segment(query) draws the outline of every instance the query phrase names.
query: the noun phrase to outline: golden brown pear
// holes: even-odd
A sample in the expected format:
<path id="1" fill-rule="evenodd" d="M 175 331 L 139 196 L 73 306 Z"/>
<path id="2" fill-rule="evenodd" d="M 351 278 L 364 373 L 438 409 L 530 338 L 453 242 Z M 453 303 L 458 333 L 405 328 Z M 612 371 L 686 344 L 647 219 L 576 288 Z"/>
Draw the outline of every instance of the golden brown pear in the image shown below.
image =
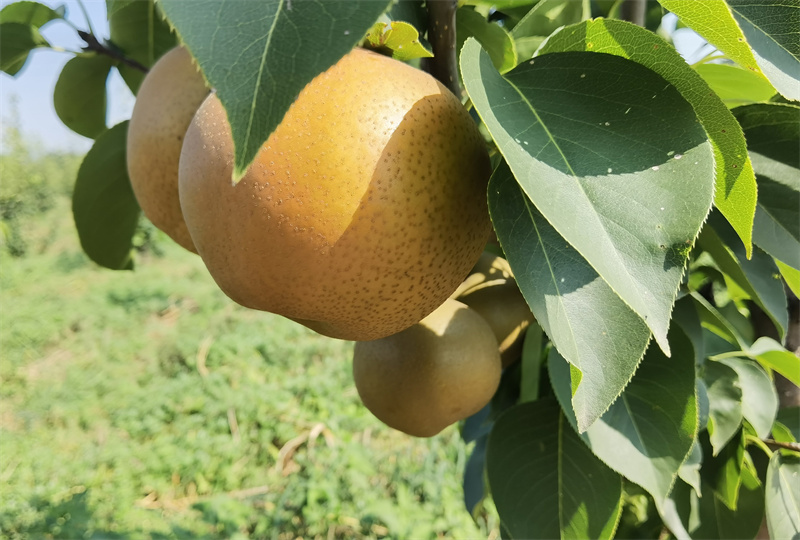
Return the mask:
<path id="1" fill-rule="evenodd" d="M 353 370 L 356 387 L 365 406 L 379 419 L 390 427 L 418 437 L 433 436 L 449 425 L 476 413 L 490 401 L 500 383 L 501 367 L 497 342 L 490 327 L 479 315 L 460 302 L 450 299 L 422 321 L 399 333 L 379 340 L 355 343 Z"/>
<path id="2" fill-rule="evenodd" d="M 522 349 L 524 333 L 527 328 L 535 319 L 527 303 L 517 285 L 508 262 L 504 259 L 489 253 L 484 253 L 472 273 L 458 289 L 457 299 L 471 308 L 484 318 L 492 329 L 497 339 L 504 368 L 519 359 Z"/>
<path id="3" fill-rule="evenodd" d="M 479 257 L 491 229 L 485 196 L 491 167 L 480 132 L 458 99 L 428 74 L 393 59 L 357 48 L 306 86 L 262 148 L 240 183 L 231 184 L 234 149 L 227 114 L 215 94 L 204 101 L 187 132 L 180 164 L 180 201 L 189 231 L 212 276 L 227 295 L 244 306 L 285 315 L 329 336 L 353 340 L 373 340 L 399 332 L 424 318 L 453 293 Z"/>
<path id="4" fill-rule="evenodd" d="M 180 155 L 185 133 L 196 111 L 208 94 L 203 77 L 196 67 L 189 52 L 184 47 L 177 47 L 166 53 L 153 65 L 140 87 L 129 124 L 127 139 L 127 158 L 128 172 L 134 193 L 146 217 L 157 227 L 186 249 L 195 252 L 194 245 L 185 224 L 180 206 L 178 188 L 178 172 Z"/>

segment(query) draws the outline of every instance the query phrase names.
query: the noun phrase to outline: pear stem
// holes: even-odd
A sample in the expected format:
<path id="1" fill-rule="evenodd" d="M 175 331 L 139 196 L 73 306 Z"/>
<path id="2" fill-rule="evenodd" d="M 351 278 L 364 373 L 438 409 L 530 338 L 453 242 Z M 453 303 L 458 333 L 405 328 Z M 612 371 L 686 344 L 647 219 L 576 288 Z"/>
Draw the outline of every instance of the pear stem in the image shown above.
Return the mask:
<path id="1" fill-rule="evenodd" d="M 428 39 L 431 44 L 434 56 L 433 58 L 426 59 L 423 65 L 425 70 L 433 76 L 460 98 L 462 93 L 459 77 L 456 49 L 456 18 L 457 0 L 427 0 L 428 20 Z"/>

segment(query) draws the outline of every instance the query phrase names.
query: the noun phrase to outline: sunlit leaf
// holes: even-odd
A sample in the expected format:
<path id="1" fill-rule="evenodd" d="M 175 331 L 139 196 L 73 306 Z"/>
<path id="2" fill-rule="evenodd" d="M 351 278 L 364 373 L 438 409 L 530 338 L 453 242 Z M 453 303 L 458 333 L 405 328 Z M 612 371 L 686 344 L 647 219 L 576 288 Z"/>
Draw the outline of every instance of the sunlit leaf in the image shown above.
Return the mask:
<path id="1" fill-rule="evenodd" d="M 734 65 L 705 63 L 699 65 L 694 68 L 717 95 L 730 108 L 756 102 L 768 101 L 777 92 L 767 80 L 752 72 Z"/>
<path id="2" fill-rule="evenodd" d="M 770 461 L 767 473 L 766 490 L 766 512 L 767 523 L 771 538 L 789 538 L 794 539 L 800 536 L 800 457 L 793 455 L 785 455 L 775 451 Z"/>
<path id="3" fill-rule="evenodd" d="M 605 412 L 630 380 L 647 346 L 650 333 L 643 321 L 626 305 L 589 265 L 553 228 L 532 204 L 512 175 L 504 161 L 493 173 L 489 187 L 489 210 L 499 239 L 516 277 L 518 284 L 536 319 L 563 356 L 581 372 L 581 381 L 571 398 L 579 429 L 583 431 Z"/>
<path id="4" fill-rule="evenodd" d="M 780 93 L 792 100 L 800 100 L 800 3 L 796 0 L 772 0 L 765 2 L 758 0 L 726 0 L 753 53 L 760 68 Z"/>
<path id="5" fill-rule="evenodd" d="M 461 7 L 457 9 L 456 18 L 457 39 L 456 48 L 460 51 L 467 38 L 474 37 L 489 54 L 496 68 L 501 72 L 505 72 L 513 68 L 517 62 L 517 57 L 515 45 L 508 32 L 499 25 L 489 22 L 480 14 L 468 7 Z"/>
<path id="6" fill-rule="evenodd" d="M 713 190 L 713 151 L 692 109 L 673 86 L 652 71 L 636 63 L 614 55 L 574 52 L 543 55 L 501 76 L 477 42 L 469 39 L 462 50 L 461 65 L 465 86 L 477 110 L 528 198 L 569 244 L 573 246 L 624 301 L 644 320 L 665 352 L 669 350 L 666 334 L 671 311 L 690 248 L 710 207 Z"/>
<path id="7" fill-rule="evenodd" d="M 608 20 L 594 20 L 566 28 L 550 38 L 539 53 L 582 50 L 618 55 L 635 61 L 653 70 L 674 86 L 692 106 L 714 149 L 715 171 L 715 191 L 714 204 L 732 225 L 744 243 L 749 257 L 756 200 L 756 184 L 752 165 L 748 157 L 745 139 L 739 124 L 721 99 L 711 89 L 698 73 L 688 66 L 673 47 L 657 35 L 633 24 L 622 21 Z"/>
<path id="8" fill-rule="evenodd" d="M 744 418 L 748 420 L 760 438 L 767 438 L 778 411 L 778 396 L 772 381 L 767 373 L 758 363 L 748 359 L 736 358 L 726 358 L 718 360 L 736 371 L 742 392 L 742 411 Z"/>

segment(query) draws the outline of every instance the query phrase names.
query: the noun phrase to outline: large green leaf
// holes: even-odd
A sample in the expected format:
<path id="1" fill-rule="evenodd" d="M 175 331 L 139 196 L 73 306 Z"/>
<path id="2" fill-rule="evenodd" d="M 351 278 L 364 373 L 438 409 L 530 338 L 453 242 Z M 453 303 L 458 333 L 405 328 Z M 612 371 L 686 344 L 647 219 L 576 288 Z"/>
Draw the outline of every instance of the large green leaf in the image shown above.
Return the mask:
<path id="1" fill-rule="evenodd" d="M 236 0 L 161 0 L 160 5 L 199 64 L 226 110 L 231 127 L 235 146 L 234 178 L 240 178 L 272 131 L 276 128 L 291 104 L 306 84 L 349 52 L 390 4 L 390 0 L 265 0 L 257 2 L 243 2 Z"/>
<path id="2" fill-rule="evenodd" d="M 760 338 L 748 348 L 745 349 L 745 354 L 750 357 L 758 361 L 765 367 L 778 372 L 796 385 L 800 385 L 800 357 L 785 349 L 782 345 L 771 338 L 765 336 Z"/>
<path id="3" fill-rule="evenodd" d="M 168 24 L 163 18 L 154 0 L 107 0 L 110 35 L 111 40 L 115 46 L 119 47 L 126 56 L 149 68 L 165 53 L 177 45 L 177 41 Z M 136 94 L 145 74 L 141 71 L 126 64 L 121 64 L 118 68 L 121 75 L 133 93 Z M 206 17 L 209 15 L 197 10 L 197 16 Z"/>
<path id="4" fill-rule="evenodd" d="M 705 460 L 701 472 L 701 476 L 704 482 L 712 487 L 710 491 L 702 490 L 709 496 L 713 491 L 713 496 L 721 501 L 732 510 L 736 510 L 738 506 L 738 500 L 745 461 L 745 437 L 744 430 L 740 430 L 714 455 L 710 452 L 707 439 L 701 438 L 701 442 L 704 447 Z"/>
<path id="5" fill-rule="evenodd" d="M 653 70 L 674 86 L 692 106 L 714 149 L 715 171 L 715 190 L 714 203 L 733 226 L 750 252 L 754 214 L 756 206 L 756 183 L 752 165 L 748 157 L 745 138 L 739 125 L 723 101 L 710 88 L 700 75 L 688 66 L 673 47 L 657 35 L 631 23 L 621 21 L 600 19 L 565 28 L 553 37 L 541 48 L 540 55 L 552 52 L 582 50 L 612 54 L 631 59 Z"/>
<path id="6" fill-rule="evenodd" d="M 573 391 L 572 402 L 579 430 L 583 431 L 605 412 L 629 382 L 646 348 L 651 334 L 643 321 L 624 303 L 595 271 L 542 216 L 513 177 L 507 164 L 503 161 L 492 176 L 489 186 L 489 209 L 497 235 L 517 279 L 518 284 L 536 319 L 564 358 L 580 371 L 580 382 Z"/>
<path id="7" fill-rule="evenodd" d="M 457 40 L 457 50 L 461 49 L 467 38 L 474 37 L 489 53 L 496 68 L 501 72 L 505 72 L 515 67 L 518 59 L 514 42 L 508 32 L 503 28 L 495 23 L 491 23 L 482 15 L 469 7 L 463 6 L 457 9 L 456 18 Z"/>
<path id="8" fill-rule="evenodd" d="M 748 420 L 760 438 L 767 438 L 777 414 L 778 408 L 778 396 L 772 381 L 767 373 L 758 363 L 748 359 L 736 358 L 727 358 L 718 360 L 736 371 L 742 392 L 742 411 L 744 418 Z"/>
<path id="9" fill-rule="evenodd" d="M 544 39 L 562 26 L 579 23 L 587 14 L 585 8 L 586 1 L 539 0 L 513 28 L 511 34 L 517 45 L 520 59 L 526 60 L 530 58 Z"/>
<path id="10" fill-rule="evenodd" d="M 709 414 L 708 430 L 714 455 L 718 454 L 738 431 L 743 420 L 742 401 L 743 394 L 739 381 L 737 372 L 730 367 L 719 362 L 710 361 L 704 365 L 704 380 L 708 389 L 709 403 L 710 407 Z"/>
<path id="11" fill-rule="evenodd" d="M 753 249 L 752 256 L 748 261 L 744 247 L 727 222 L 715 213 L 710 218 L 707 225 L 703 230 L 698 240 L 698 245 L 712 256 L 725 277 L 725 281 L 729 291 L 742 299 L 751 299 L 771 318 L 781 338 L 785 335 L 788 324 L 787 299 L 778 269 L 772 258 L 759 248 Z"/>
<path id="12" fill-rule="evenodd" d="M 757 62 L 763 73 L 767 76 L 778 91 L 789 99 L 800 100 L 800 30 L 800 0 L 771 0 L 767 2 L 760 0 L 726 0 L 750 47 Z"/>
<path id="13" fill-rule="evenodd" d="M 14 22 L 33 26 L 38 29 L 50 21 L 64 18 L 64 5 L 58 9 L 54 9 L 37 2 L 24 0 L 11 3 L 0 10 L 0 23 Z"/>
<path id="14" fill-rule="evenodd" d="M 691 529 L 692 537 L 700 539 L 709 538 L 732 540 L 739 540 L 749 538 L 755 538 L 761 526 L 764 514 L 764 490 L 756 476 L 749 469 L 745 468 L 741 470 L 741 481 L 738 493 L 738 503 L 736 511 L 732 510 L 713 494 L 710 484 L 704 484 L 704 490 L 705 496 L 698 498 L 694 493 L 690 496 L 696 500 L 699 527 Z"/>
<path id="15" fill-rule="evenodd" d="M 672 12 L 680 18 L 681 22 L 702 36 L 712 45 L 721 51 L 729 58 L 747 70 L 760 75 L 765 78 L 770 78 L 763 71 L 735 18 L 733 13 L 725 0 L 659 0 L 664 8 Z M 765 13 L 764 6 L 774 2 L 757 2 L 761 7 L 761 15 Z M 776 4 L 781 4 L 785 0 L 779 0 Z M 775 80 L 769 81 L 775 86 Z"/>
<path id="16" fill-rule="evenodd" d="M 775 452 L 770 460 L 767 473 L 766 492 L 767 523 L 771 538 L 785 538 L 794 540 L 800 536 L 800 457 Z"/>
<path id="17" fill-rule="evenodd" d="M 694 68 L 703 78 L 710 87 L 720 98 L 730 108 L 756 102 L 768 101 L 776 92 L 773 86 L 761 76 L 735 65 L 706 63 L 698 65 Z"/>
<path id="18" fill-rule="evenodd" d="M 25 63 L 30 52 L 37 48 L 50 46 L 49 42 L 43 37 L 35 26 L 16 22 L 8 22 L 0 24 L 0 70 L 12 76 L 19 72 Z"/>
<path id="19" fill-rule="evenodd" d="M 619 476 L 596 458 L 568 424 L 555 400 L 548 399 L 516 405 L 499 417 L 490 435 L 487 450 L 487 469 L 490 487 L 500 518 L 513 538 L 546 539 L 588 538 L 601 539 L 612 537 L 621 514 L 622 484 Z"/>
<path id="20" fill-rule="evenodd" d="M 654 343 L 649 349 L 635 375 L 622 394 L 612 405 L 610 409 L 581 436 L 594 454 L 610 467 L 650 493 L 659 507 L 664 504 L 681 466 L 691 451 L 698 427 L 698 415 L 695 391 L 694 352 L 690 341 L 679 328 L 670 332 L 673 355 L 668 359 Z M 548 364 L 550 376 L 557 397 L 568 419 L 576 426 L 570 403 L 570 374 L 567 362 L 553 349 L 550 353 Z"/>
<path id="21" fill-rule="evenodd" d="M 573 246 L 624 301 L 646 322 L 661 347 L 668 352 L 667 331 L 670 315 L 691 246 L 710 207 L 713 191 L 713 151 L 692 109 L 675 88 L 657 74 L 630 60 L 607 54 L 569 52 L 540 56 L 501 76 L 477 42 L 469 39 L 462 50 L 461 65 L 464 83 L 477 110 L 528 198 L 569 244 Z"/>
<path id="22" fill-rule="evenodd" d="M 58 116 L 67 127 L 79 134 L 91 138 L 95 138 L 106 129 L 106 82 L 114 61 L 110 57 L 102 55 L 93 55 L 89 56 L 76 56 L 66 63 L 61 72 L 54 90 L 54 107 Z"/>
<path id="23" fill-rule="evenodd" d="M 124 121 L 106 131 L 97 138 L 81 164 L 73 192 L 72 209 L 81 245 L 88 256 L 99 265 L 113 269 L 128 269 L 132 267 L 131 251 L 133 236 L 141 213 L 128 178 L 125 155 L 128 122 Z"/>
<path id="24" fill-rule="evenodd" d="M 784 104 L 771 103 L 746 105 L 731 110 L 744 130 L 755 169 L 759 188 L 759 195 L 754 227 L 754 242 L 775 258 L 796 269 L 800 269 L 800 107 Z"/>

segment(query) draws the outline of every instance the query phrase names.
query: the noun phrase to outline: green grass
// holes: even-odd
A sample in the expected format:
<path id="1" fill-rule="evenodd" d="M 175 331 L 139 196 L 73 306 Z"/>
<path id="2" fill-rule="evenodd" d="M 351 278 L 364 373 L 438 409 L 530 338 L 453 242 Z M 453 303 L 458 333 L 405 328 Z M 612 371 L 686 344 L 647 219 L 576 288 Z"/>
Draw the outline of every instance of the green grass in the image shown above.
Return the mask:
<path id="1" fill-rule="evenodd" d="M 284 318 L 238 307 L 218 290 L 198 257 L 182 250 L 162 236 L 157 240 L 162 256 L 141 256 L 134 272 L 114 272 L 97 268 L 80 252 L 66 197 L 59 194 L 50 208 L 19 221 L 27 250 L 21 258 L 0 245 L 0 355 L 0 536 L 7 538 L 453 538 L 485 538 L 496 534 L 496 517 L 489 508 L 480 528 L 467 513 L 462 502 L 461 476 L 468 452 L 455 426 L 428 440 L 415 439 L 381 425 L 360 403 L 351 378 L 352 343 L 324 338 Z"/>

